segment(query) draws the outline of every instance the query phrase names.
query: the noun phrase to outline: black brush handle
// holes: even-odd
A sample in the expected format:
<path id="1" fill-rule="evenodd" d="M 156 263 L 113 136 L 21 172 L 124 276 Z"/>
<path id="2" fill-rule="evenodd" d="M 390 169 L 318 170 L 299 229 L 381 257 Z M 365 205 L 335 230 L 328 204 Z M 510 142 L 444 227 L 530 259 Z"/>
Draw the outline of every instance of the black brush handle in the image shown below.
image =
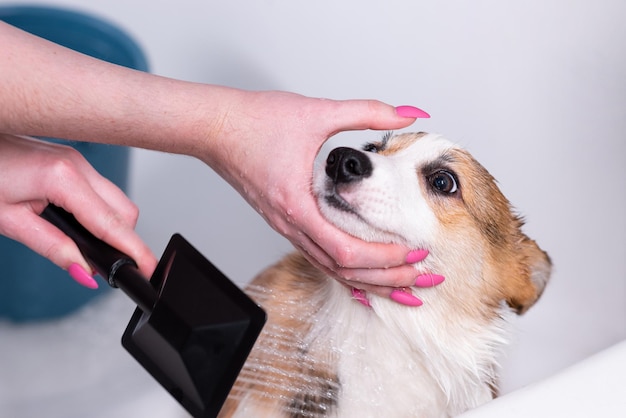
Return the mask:
<path id="1" fill-rule="evenodd" d="M 155 290 L 148 280 L 139 272 L 137 265 L 132 258 L 101 240 L 97 238 L 79 223 L 72 214 L 57 206 L 50 204 L 42 212 L 41 217 L 57 227 L 75 242 L 82 254 L 95 271 L 106 280 L 110 286 L 120 288 L 145 312 L 151 312 L 157 300 L 157 295 Z"/>

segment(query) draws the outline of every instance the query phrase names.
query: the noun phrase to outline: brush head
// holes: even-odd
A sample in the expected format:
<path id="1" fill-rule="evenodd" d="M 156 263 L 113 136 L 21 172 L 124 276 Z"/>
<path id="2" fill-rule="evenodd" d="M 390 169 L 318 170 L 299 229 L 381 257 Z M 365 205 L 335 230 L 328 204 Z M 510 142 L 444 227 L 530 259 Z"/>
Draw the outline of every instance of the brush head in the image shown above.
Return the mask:
<path id="1" fill-rule="evenodd" d="M 182 236 L 176 234 L 171 239 L 150 281 L 159 296 L 152 312 L 145 312 L 138 308 L 134 313 L 122 338 L 122 344 L 139 363 L 194 417 L 215 417 L 220 410 L 266 320 L 266 315 L 263 310 L 186 241 Z"/>

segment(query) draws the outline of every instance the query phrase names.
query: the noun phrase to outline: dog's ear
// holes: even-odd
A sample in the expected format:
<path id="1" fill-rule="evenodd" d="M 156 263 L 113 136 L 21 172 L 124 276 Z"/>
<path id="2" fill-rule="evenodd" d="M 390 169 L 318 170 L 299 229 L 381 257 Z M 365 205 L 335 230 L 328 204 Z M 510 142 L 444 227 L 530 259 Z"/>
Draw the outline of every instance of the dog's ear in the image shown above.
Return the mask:
<path id="1" fill-rule="evenodd" d="M 509 281 L 506 297 L 506 303 L 520 315 L 526 312 L 539 298 L 542 294 L 551 275 L 552 263 L 547 253 L 540 249 L 536 242 L 523 235 L 522 240 L 518 244 L 518 251 L 516 255 L 517 261 L 520 265 L 517 280 Z"/>

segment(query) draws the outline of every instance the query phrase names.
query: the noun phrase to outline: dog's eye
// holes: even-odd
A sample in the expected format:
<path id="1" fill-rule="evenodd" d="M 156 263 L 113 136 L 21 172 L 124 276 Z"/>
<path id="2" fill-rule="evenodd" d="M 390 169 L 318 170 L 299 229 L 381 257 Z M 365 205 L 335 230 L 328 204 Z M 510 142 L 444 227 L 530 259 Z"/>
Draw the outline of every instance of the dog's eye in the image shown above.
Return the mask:
<path id="1" fill-rule="evenodd" d="M 379 144 L 375 143 L 368 143 L 363 146 L 363 150 L 366 152 L 370 152 L 377 153 L 379 150 Z"/>
<path id="2" fill-rule="evenodd" d="M 453 174 L 447 171 L 438 171 L 438 172 L 431 174 L 428 178 L 429 183 L 433 189 L 437 191 L 442 193 L 451 194 L 455 193 L 458 189 L 457 181 Z"/>

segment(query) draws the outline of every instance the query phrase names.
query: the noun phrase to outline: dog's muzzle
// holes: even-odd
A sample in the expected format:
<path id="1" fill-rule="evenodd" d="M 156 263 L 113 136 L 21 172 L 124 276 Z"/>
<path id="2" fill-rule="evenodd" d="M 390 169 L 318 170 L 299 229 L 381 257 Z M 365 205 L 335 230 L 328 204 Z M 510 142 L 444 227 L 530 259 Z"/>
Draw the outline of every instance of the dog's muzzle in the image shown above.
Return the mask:
<path id="1" fill-rule="evenodd" d="M 372 164 L 368 156 L 364 153 L 355 149 L 346 147 L 338 147 L 331 151 L 328 156 L 326 162 L 326 167 L 325 172 L 335 185 L 355 182 L 370 176 L 373 170 Z"/>

